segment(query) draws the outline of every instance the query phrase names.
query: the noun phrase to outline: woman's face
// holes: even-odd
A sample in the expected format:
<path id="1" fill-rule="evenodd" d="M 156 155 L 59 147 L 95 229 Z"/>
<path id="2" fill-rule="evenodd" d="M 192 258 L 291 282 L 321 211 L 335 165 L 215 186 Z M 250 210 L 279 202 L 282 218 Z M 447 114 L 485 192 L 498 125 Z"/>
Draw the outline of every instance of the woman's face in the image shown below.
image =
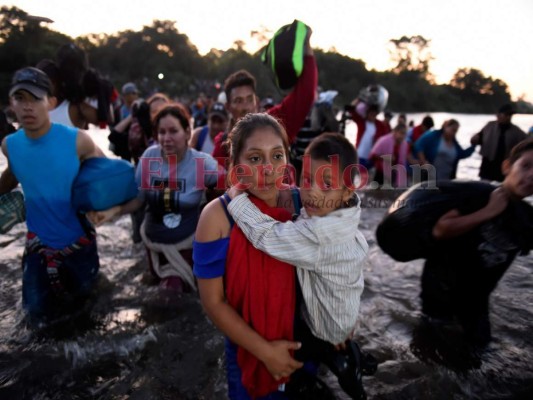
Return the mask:
<path id="1" fill-rule="evenodd" d="M 454 138 L 459 128 L 459 126 L 455 124 L 452 124 L 445 127 L 443 132 L 445 137 L 450 140 Z"/>
<path id="2" fill-rule="evenodd" d="M 400 143 L 404 141 L 406 137 L 406 130 L 402 128 L 397 129 L 393 130 L 393 137 L 396 143 Z"/>
<path id="3" fill-rule="evenodd" d="M 272 206 L 276 206 L 279 189 L 282 183 L 287 162 L 285 150 L 281 137 L 270 127 L 262 127 L 255 130 L 246 140 L 237 159 L 238 164 L 233 168 L 232 180 L 238 179 L 250 193 Z"/>
<path id="4" fill-rule="evenodd" d="M 306 211 L 309 216 L 324 216 L 342 207 L 344 203 L 348 201 L 354 192 L 346 188 L 343 181 L 344 178 L 342 169 L 335 167 L 333 162 L 311 158 L 310 168 L 303 167 L 300 185 L 300 193 L 303 205 Z"/>
<path id="5" fill-rule="evenodd" d="M 184 129 L 177 118 L 172 115 L 166 115 L 160 119 L 157 129 L 157 133 L 158 141 L 162 149 L 165 156 L 177 154 L 182 154 L 187 150 L 188 142 L 190 138 L 190 128 Z"/>
<path id="6" fill-rule="evenodd" d="M 510 192 L 514 196 L 521 199 L 533 195 L 533 151 L 527 151 L 517 160 L 512 165 L 506 160 L 503 165 L 503 171 L 506 176 L 503 185 L 509 193 Z"/>

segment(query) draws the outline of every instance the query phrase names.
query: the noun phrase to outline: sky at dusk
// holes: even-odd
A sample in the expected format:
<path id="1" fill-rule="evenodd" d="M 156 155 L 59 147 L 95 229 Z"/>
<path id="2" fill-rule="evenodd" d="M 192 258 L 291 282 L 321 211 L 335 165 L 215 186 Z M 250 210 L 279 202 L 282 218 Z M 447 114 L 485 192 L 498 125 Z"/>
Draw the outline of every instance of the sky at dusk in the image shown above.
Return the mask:
<path id="1" fill-rule="evenodd" d="M 265 28 L 273 31 L 297 18 L 313 28 L 312 46 L 327 50 L 334 47 L 338 52 L 366 62 L 368 68 L 383 70 L 391 68 L 389 39 L 404 36 L 421 35 L 430 40 L 430 49 L 434 59 L 429 66 L 438 83 L 448 83 L 457 69 L 465 67 L 480 69 L 485 75 L 501 79 L 509 85 L 513 99 L 524 94 L 527 101 L 533 102 L 533 53 L 530 41 L 533 40 L 533 0 L 451 0 L 447 1 L 433 0 L 322 0 L 271 0 L 260 2 L 245 0 L 226 1 L 214 0 L 179 0 L 127 1 L 75 0 L 68 2 L 61 0 L 18 0 L 14 5 L 33 15 L 48 17 L 54 21 L 48 27 L 74 37 L 90 33 L 114 33 L 128 29 L 139 30 L 145 25 L 150 25 L 155 18 L 176 21 L 177 30 L 187 35 L 203 55 L 213 48 L 225 50 L 231 47 L 235 40 L 244 40 L 248 51 L 256 51 L 258 44 L 250 35 L 251 31 Z"/>

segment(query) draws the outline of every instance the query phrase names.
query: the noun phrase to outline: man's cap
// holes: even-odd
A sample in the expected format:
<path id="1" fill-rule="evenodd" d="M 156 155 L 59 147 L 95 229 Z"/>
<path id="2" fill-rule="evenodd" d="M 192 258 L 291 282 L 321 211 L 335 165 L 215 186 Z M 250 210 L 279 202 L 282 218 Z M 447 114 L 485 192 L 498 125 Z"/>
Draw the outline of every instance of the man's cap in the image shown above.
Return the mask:
<path id="1" fill-rule="evenodd" d="M 212 106 L 209 112 L 209 117 L 216 115 L 226 120 L 228 119 L 228 114 L 224 104 L 219 102 L 215 102 Z"/>
<path id="2" fill-rule="evenodd" d="M 498 111 L 498 113 L 504 114 L 511 115 L 515 114 L 516 112 L 513 105 L 509 103 L 507 104 L 502 105 Z"/>
<path id="3" fill-rule="evenodd" d="M 14 74 L 9 92 L 9 97 L 19 90 L 24 90 L 28 92 L 38 99 L 43 99 L 46 95 L 50 96 L 52 93 L 52 88 L 51 81 L 45 72 L 33 67 L 28 67 L 17 70 Z"/>
<path id="4" fill-rule="evenodd" d="M 135 84 L 131 82 L 127 82 L 129 83 L 124 84 L 122 88 L 122 94 L 124 95 L 131 94 L 135 94 L 139 93 L 139 92 Z"/>

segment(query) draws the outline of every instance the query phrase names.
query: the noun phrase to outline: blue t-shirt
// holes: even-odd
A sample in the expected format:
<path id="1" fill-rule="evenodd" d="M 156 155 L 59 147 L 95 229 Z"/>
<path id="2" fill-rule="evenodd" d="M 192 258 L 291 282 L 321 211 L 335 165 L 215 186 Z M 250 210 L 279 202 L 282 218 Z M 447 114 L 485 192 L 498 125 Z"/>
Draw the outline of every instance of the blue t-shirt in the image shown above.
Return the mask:
<path id="1" fill-rule="evenodd" d="M 136 178 L 140 188 L 139 199 L 148 205 L 145 222 L 146 235 L 152 242 L 170 244 L 180 242 L 194 233 L 199 219 L 200 209 L 206 187 L 215 186 L 218 179 L 218 163 L 212 156 L 189 148 L 184 157 L 178 164 L 174 165 L 162 156 L 161 148 L 158 144 L 148 148 L 141 158 L 137 167 Z"/>
<path id="2" fill-rule="evenodd" d="M 7 148 L 11 169 L 17 180 L 21 183 L 25 198 L 26 214 L 26 219 L 28 230 L 37 234 L 42 243 L 49 247 L 60 249 L 72 244 L 84 234 L 83 230 L 71 201 L 73 182 L 78 173 L 80 165 L 76 144 L 77 136 L 77 129 L 58 124 L 52 124 L 50 130 L 40 138 L 34 139 L 28 137 L 23 128 L 7 137 Z"/>

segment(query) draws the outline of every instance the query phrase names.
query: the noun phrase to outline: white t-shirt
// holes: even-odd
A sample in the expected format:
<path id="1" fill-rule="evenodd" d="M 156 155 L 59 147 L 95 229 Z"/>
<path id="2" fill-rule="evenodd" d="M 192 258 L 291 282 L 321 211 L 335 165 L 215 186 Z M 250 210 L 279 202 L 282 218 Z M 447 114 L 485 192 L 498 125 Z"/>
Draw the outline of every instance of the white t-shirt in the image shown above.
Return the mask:
<path id="1" fill-rule="evenodd" d="M 374 122 L 366 121 L 365 130 L 358 149 L 358 154 L 359 158 L 368 159 L 370 154 L 370 152 L 373 146 L 373 139 L 375 135 L 376 131 L 376 126 Z"/>

